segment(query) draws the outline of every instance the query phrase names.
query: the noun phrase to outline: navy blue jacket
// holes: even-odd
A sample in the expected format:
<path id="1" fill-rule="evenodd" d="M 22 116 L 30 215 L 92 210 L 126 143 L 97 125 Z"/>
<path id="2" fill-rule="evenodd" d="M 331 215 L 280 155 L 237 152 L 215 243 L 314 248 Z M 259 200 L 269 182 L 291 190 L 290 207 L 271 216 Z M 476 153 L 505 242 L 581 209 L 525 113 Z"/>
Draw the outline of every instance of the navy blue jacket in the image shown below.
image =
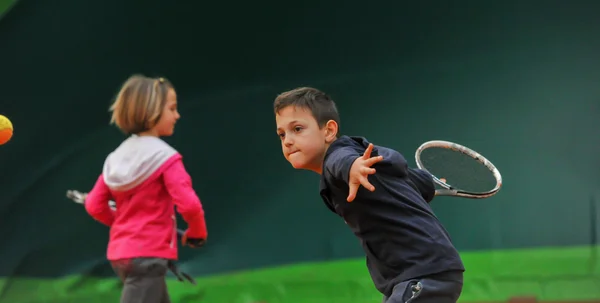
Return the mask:
<path id="1" fill-rule="evenodd" d="M 446 230 L 434 214 L 428 202 L 433 199 L 435 189 L 432 176 L 422 170 L 409 168 L 405 159 L 398 151 L 375 145 L 371 156 L 383 155 L 383 160 L 375 165 L 376 173 L 368 176 L 369 182 L 375 186 L 375 191 L 371 192 L 361 186 L 353 202 L 347 202 L 349 172 L 354 160 L 364 153 L 369 144 L 365 138 L 342 136 L 332 143 L 327 152 L 324 161 L 320 187 L 320 195 L 330 210 L 341 216 L 359 239 L 366 254 L 367 266 L 376 287 L 383 295 L 390 296 L 393 288 L 399 282 L 427 275 L 450 271 L 464 271 L 463 263 Z"/>

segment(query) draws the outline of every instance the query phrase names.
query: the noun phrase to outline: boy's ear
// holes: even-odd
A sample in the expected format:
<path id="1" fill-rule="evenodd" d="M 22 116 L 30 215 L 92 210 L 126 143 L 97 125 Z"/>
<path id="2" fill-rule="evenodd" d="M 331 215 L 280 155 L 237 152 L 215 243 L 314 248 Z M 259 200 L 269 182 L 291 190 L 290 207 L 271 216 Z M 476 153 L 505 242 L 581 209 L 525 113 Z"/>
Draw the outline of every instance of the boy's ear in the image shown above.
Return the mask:
<path id="1" fill-rule="evenodd" d="M 325 133 L 326 141 L 329 143 L 333 142 L 336 139 L 338 131 L 338 124 L 334 120 L 330 120 L 326 123 L 325 128 Z"/>

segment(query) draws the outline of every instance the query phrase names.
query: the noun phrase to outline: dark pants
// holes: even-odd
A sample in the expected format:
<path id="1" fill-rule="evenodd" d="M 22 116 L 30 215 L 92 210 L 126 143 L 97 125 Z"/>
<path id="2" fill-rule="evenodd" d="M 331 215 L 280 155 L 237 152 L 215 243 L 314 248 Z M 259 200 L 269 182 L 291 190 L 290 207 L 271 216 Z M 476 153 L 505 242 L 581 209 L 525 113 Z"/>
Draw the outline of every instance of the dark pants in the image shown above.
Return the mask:
<path id="1" fill-rule="evenodd" d="M 157 258 L 136 258 L 132 259 L 115 261 L 111 262 L 113 268 L 124 284 L 120 302 L 123 303 L 170 303 L 166 282 L 166 276 L 168 268 L 168 260 Z"/>
<path id="2" fill-rule="evenodd" d="M 384 297 L 383 303 L 456 303 L 459 298 L 462 291 L 463 283 L 463 272 L 447 272 L 410 280 L 399 283 L 393 288 L 393 292 L 390 297 Z"/>

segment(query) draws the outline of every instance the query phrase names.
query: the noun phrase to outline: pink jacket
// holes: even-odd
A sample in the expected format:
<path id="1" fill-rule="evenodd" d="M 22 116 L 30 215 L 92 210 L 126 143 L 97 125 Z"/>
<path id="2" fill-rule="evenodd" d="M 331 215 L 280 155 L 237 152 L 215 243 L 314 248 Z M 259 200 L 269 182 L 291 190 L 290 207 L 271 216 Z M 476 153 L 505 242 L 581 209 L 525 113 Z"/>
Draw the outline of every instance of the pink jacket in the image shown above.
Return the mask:
<path id="1" fill-rule="evenodd" d="M 193 188 L 191 178 L 184 168 L 181 155 L 159 138 L 143 136 L 132 136 L 126 140 L 112 153 L 106 159 L 103 171 L 93 188 L 87 196 L 85 204 L 86 211 L 96 220 L 110 227 L 110 234 L 107 252 L 107 259 L 114 260 L 142 257 L 155 257 L 176 260 L 178 256 L 177 229 L 174 205 L 188 225 L 187 236 L 191 238 L 207 238 L 207 232 L 202 205 Z M 109 200 L 115 200 L 117 209 L 114 213 L 108 205 Z"/>

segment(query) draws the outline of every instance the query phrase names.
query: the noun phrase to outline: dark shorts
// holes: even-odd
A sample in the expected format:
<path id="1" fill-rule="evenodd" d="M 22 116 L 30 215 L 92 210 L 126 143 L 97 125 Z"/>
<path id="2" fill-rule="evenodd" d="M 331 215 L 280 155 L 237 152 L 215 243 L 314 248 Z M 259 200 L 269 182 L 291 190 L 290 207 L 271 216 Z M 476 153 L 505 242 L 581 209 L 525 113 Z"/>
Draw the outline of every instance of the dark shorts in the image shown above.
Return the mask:
<path id="1" fill-rule="evenodd" d="M 111 265 L 123 283 L 123 288 L 120 303 L 170 303 L 166 282 L 166 275 L 169 268 L 169 260 L 157 258 L 135 258 L 126 260 L 112 261 Z"/>
<path id="2" fill-rule="evenodd" d="M 389 297 L 384 297 L 383 303 L 456 303 L 459 298 L 462 291 L 463 283 L 463 272 L 459 271 L 457 272 L 450 272 L 437 274 L 401 282 L 396 285 L 393 289 L 393 293 Z"/>

